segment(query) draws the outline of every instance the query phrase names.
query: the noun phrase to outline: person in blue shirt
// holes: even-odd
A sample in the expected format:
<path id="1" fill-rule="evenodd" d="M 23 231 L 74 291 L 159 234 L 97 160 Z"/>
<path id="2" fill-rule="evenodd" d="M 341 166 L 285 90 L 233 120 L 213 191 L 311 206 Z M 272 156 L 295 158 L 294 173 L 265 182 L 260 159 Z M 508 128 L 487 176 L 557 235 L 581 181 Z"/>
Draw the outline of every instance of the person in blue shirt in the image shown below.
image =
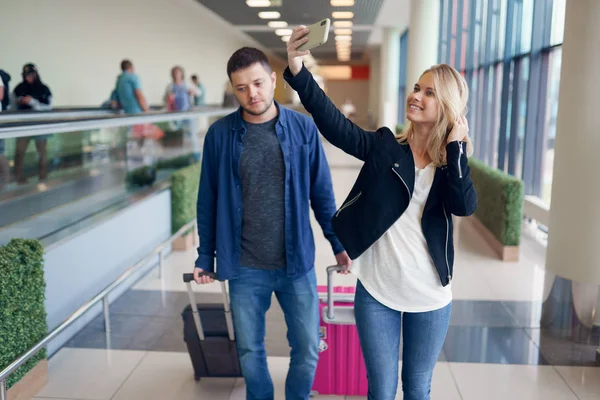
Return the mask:
<path id="1" fill-rule="evenodd" d="M 112 92 L 109 104 L 112 109 L 121 109 L 127 114 L 137 114 L 150 111 L 147 102 L 142 90 L 141 83 L 137 74 L 135 74 L 133 63 L 130 60 L 126 59 L 121 62 L 121 68 L 122 72 L 117 79 L 114 91 Z M 145 137 L 134 135 L 133 130 L 136 126 L 125 128 L 128 139 L 131 139 L 127 145 L 127 156 L 128 162 L 136 160 L 143 160 L 144 164 L 152 163 L 153 145 L 153 140 L 146 141 Z M 149 147 L 149 151 L 145 149 Z"/>
<path id="2" fill-rule="evenodd" d="M 246 384 L 247 399 L 273 399 L 274 391 L 267 364 L 265 346 L 265 317 L 274 292 L 285 316 L 291 353 L 290 366 L 286 383 L 286 399 L 308 399 L 313 382 L 318 359 L 319 327 L 318 297 L 316 285 L 314 238 L 310 222 L 310 207 L 334 251 L 337 264 L 349 266 L 350 259 L 334 233 L 330 222 L 336 210 L 330 171 L 316 126 L 309 117 L 283 107 L 274 100 L 276 77 L 264 53 L 259 50 L 245 47 L 235 52 L 228 61 L 227 72 L 240 105 L 238 110 L 213 124 L 206 135 L 197 204 L 197 218 L 200 241 L 194 272 L 195 281 L 199 284 L 210 283 L 213 279 L 200 275 L 204 271 L 215 272 L 219 280 L 229 280 L 230 295 L 241 368 Z"/>
<path id="3" fill-rule="evenodd" d="M 116 98 L 110 100 L 115 100 L 125 113 L 129 114 L 133 114 L 145 112 L 149 110 L 146 99 L 142 92 L 141 83 L 139 77 L 135 74 L 133 65 L 130 60 L 123 60 L 121 63 L 121 68 L 122 72 L 117 79 L 115 90 L 114 93 Z"/>

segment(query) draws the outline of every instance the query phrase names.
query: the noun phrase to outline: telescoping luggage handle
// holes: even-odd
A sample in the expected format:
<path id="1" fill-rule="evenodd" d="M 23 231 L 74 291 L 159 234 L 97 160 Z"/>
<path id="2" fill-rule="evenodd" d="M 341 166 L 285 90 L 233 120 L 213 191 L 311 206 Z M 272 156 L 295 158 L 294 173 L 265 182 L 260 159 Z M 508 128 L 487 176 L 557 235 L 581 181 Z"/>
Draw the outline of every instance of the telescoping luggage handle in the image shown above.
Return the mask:
<path id="1" fill-rule="evenodd" d="M 183 280 L 186 285 L 190 301 L 191 309 L 192 307 L 194 321 L 201 341 L 205 340 L 204 332 L 199 315 L 194 292 L 193 292 L 191 284 L 194 280 L 193 273 L 183 273 Z M 220 281 L 222 292 L 225 315 L 229 340 L 234 342 L 235 337 L 230 307 L 230 300 L 226 285 L 224 281 Z M 216 274 L 211 272 L 202 272 L 199 276 L 206 276 L 211 278 L 217 280 Z"/>
<path id="2" fill-rule="evenodd" d="M 336 265 L 327 267 L 327 306 L 323 310 L 323 320 L 325 323 L 342 325 L 355 325 L 354 307 L 343 306 L 335 307 L 334 304 L 333 279 L 333 274 L 336 272 L 346 270 L 345 266 Z"/>

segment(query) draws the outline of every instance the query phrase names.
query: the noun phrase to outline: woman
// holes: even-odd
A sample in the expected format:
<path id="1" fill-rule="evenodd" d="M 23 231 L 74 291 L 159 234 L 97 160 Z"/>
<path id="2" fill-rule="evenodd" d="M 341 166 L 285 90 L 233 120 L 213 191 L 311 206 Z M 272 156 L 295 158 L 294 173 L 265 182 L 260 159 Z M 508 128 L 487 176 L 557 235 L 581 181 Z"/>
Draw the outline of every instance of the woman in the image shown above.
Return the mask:
<path id="1" fill-rule="evenodd" d="M 191 110 L 193 97 L 196 93 L 196 89 L 187 85 L 184 80 L 184 73 L 183 68 L 179 66 L 174 66 L 171 71 L 172 81 L 166 88 L 164 99 L 168 110 L 178 112 L 187 111 Z M 198 131 L 196 122 L 197 118 L 186 120 L 171 121 L 171 127 L 173 130 L 184 129 L 191 143 L 193 157 L 197 163 L 200 159 L 200 144 L 198 136 Z"/>
<path id="2" fill-rule="evenodd" d="M 306 40 L 307 29 L 300 27 L 295 29 L 288 43 L 288 67 L 283 76 L 298 94 L 304 106 L 312 115 L 320 131 L 329 142 L 365 162 L 348 197 L 332 219 L 335 232 L 354 262 L 350 270 L 358 279 L 355 300 L 355 316 L 369 380 L 369 399 L 390 400 L 395 398 L 398 380 L 399 345 L 402 327 L 403 347 L 402 383 L 405 400 L 429 400 L 432 374 L 446 335 L 452 307 L 451 281 L 454 257 L 452 215 L 465 216 L 473 213 L 477 204 L 477 196 L 470 177 L 466 154 L 471 152 L 467 121 L 464 116 L 468 97 L 468 88 L 463 78 L 450 66 L 438 65 L 424 72 L 408 97 L 406 105 L 408 122 L 404 131 L 397 137 L 386 127 L 367 133 L 344 117 L 323 92 L 303 65 L 301 58 L 308 52 L 295 50 Z"/>
<path id="3" fill-rule="evenodd" d="M 168 84 L 165 93 L 164 99 L 169 111 L 188 111 L 192 105 L 192 99 L 196 91 L 185 83 L 184 78 L 184 73 L 183 68 L 179 66 L 174 66 L 171 71 L 172 82 Z"/>
<path id="4" fill-rule="evenodd" d="M 50 89 L 41 80 L 37 67 L 33 64 L 29 63 L 24 66 L 22 72 L 23 81 L 14 89 L 12 102 L 13 104 L 13 109 L 26 111 L 24 110 L 46 111 L 52 109 L 52 95 Z M 30 139 L 34 138 L 38 155 L 38 167 L 39 181 L 45 181 L 48 175 L 47 160 L 47 140 L 51 135 L 38 135 L 40 136 L 24 137 L 16 139 L 16 146 L 14 164 L 14 170 L 15 178 L 19 184 L 23 184 L 27 183 L 27 179 L 23 172 L 25 155 Z"/>

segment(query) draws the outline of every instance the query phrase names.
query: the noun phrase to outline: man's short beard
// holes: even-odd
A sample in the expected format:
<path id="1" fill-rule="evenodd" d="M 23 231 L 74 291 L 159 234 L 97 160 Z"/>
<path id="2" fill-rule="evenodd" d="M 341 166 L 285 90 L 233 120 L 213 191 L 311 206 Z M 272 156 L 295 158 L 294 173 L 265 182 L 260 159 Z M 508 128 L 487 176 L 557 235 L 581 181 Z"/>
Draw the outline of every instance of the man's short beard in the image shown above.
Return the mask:
<path id="1" fill-rule="evenodd" d="M 255 112 L 251 110 L 244 108 L 244 111 L 249 114 L 254 116 L 258 116 L 262 115 L 268 111 L 271 107 L 273 104 L 273 98 L 271 101 L 263 111 L 259 112 Z"/>

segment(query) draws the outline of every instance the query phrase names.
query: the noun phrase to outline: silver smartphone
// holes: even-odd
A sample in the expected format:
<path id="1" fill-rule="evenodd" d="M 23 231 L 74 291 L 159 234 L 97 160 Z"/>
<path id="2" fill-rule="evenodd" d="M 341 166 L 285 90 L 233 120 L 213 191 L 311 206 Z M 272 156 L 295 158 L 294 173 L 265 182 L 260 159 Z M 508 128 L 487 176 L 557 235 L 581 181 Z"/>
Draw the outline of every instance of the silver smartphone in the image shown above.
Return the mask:
<path id="1" fill-rule="evenodd" d="M 307 42 L 300 46 L 299 46 L 297 50 L 302 51 L 309 50 L 319 46 L 327 42 L 330 29 L 331 22 L 329 18 L 326 18 L 318 22 L 306 27 L 310 30 L 306 37 L 310 38 Z"/>

